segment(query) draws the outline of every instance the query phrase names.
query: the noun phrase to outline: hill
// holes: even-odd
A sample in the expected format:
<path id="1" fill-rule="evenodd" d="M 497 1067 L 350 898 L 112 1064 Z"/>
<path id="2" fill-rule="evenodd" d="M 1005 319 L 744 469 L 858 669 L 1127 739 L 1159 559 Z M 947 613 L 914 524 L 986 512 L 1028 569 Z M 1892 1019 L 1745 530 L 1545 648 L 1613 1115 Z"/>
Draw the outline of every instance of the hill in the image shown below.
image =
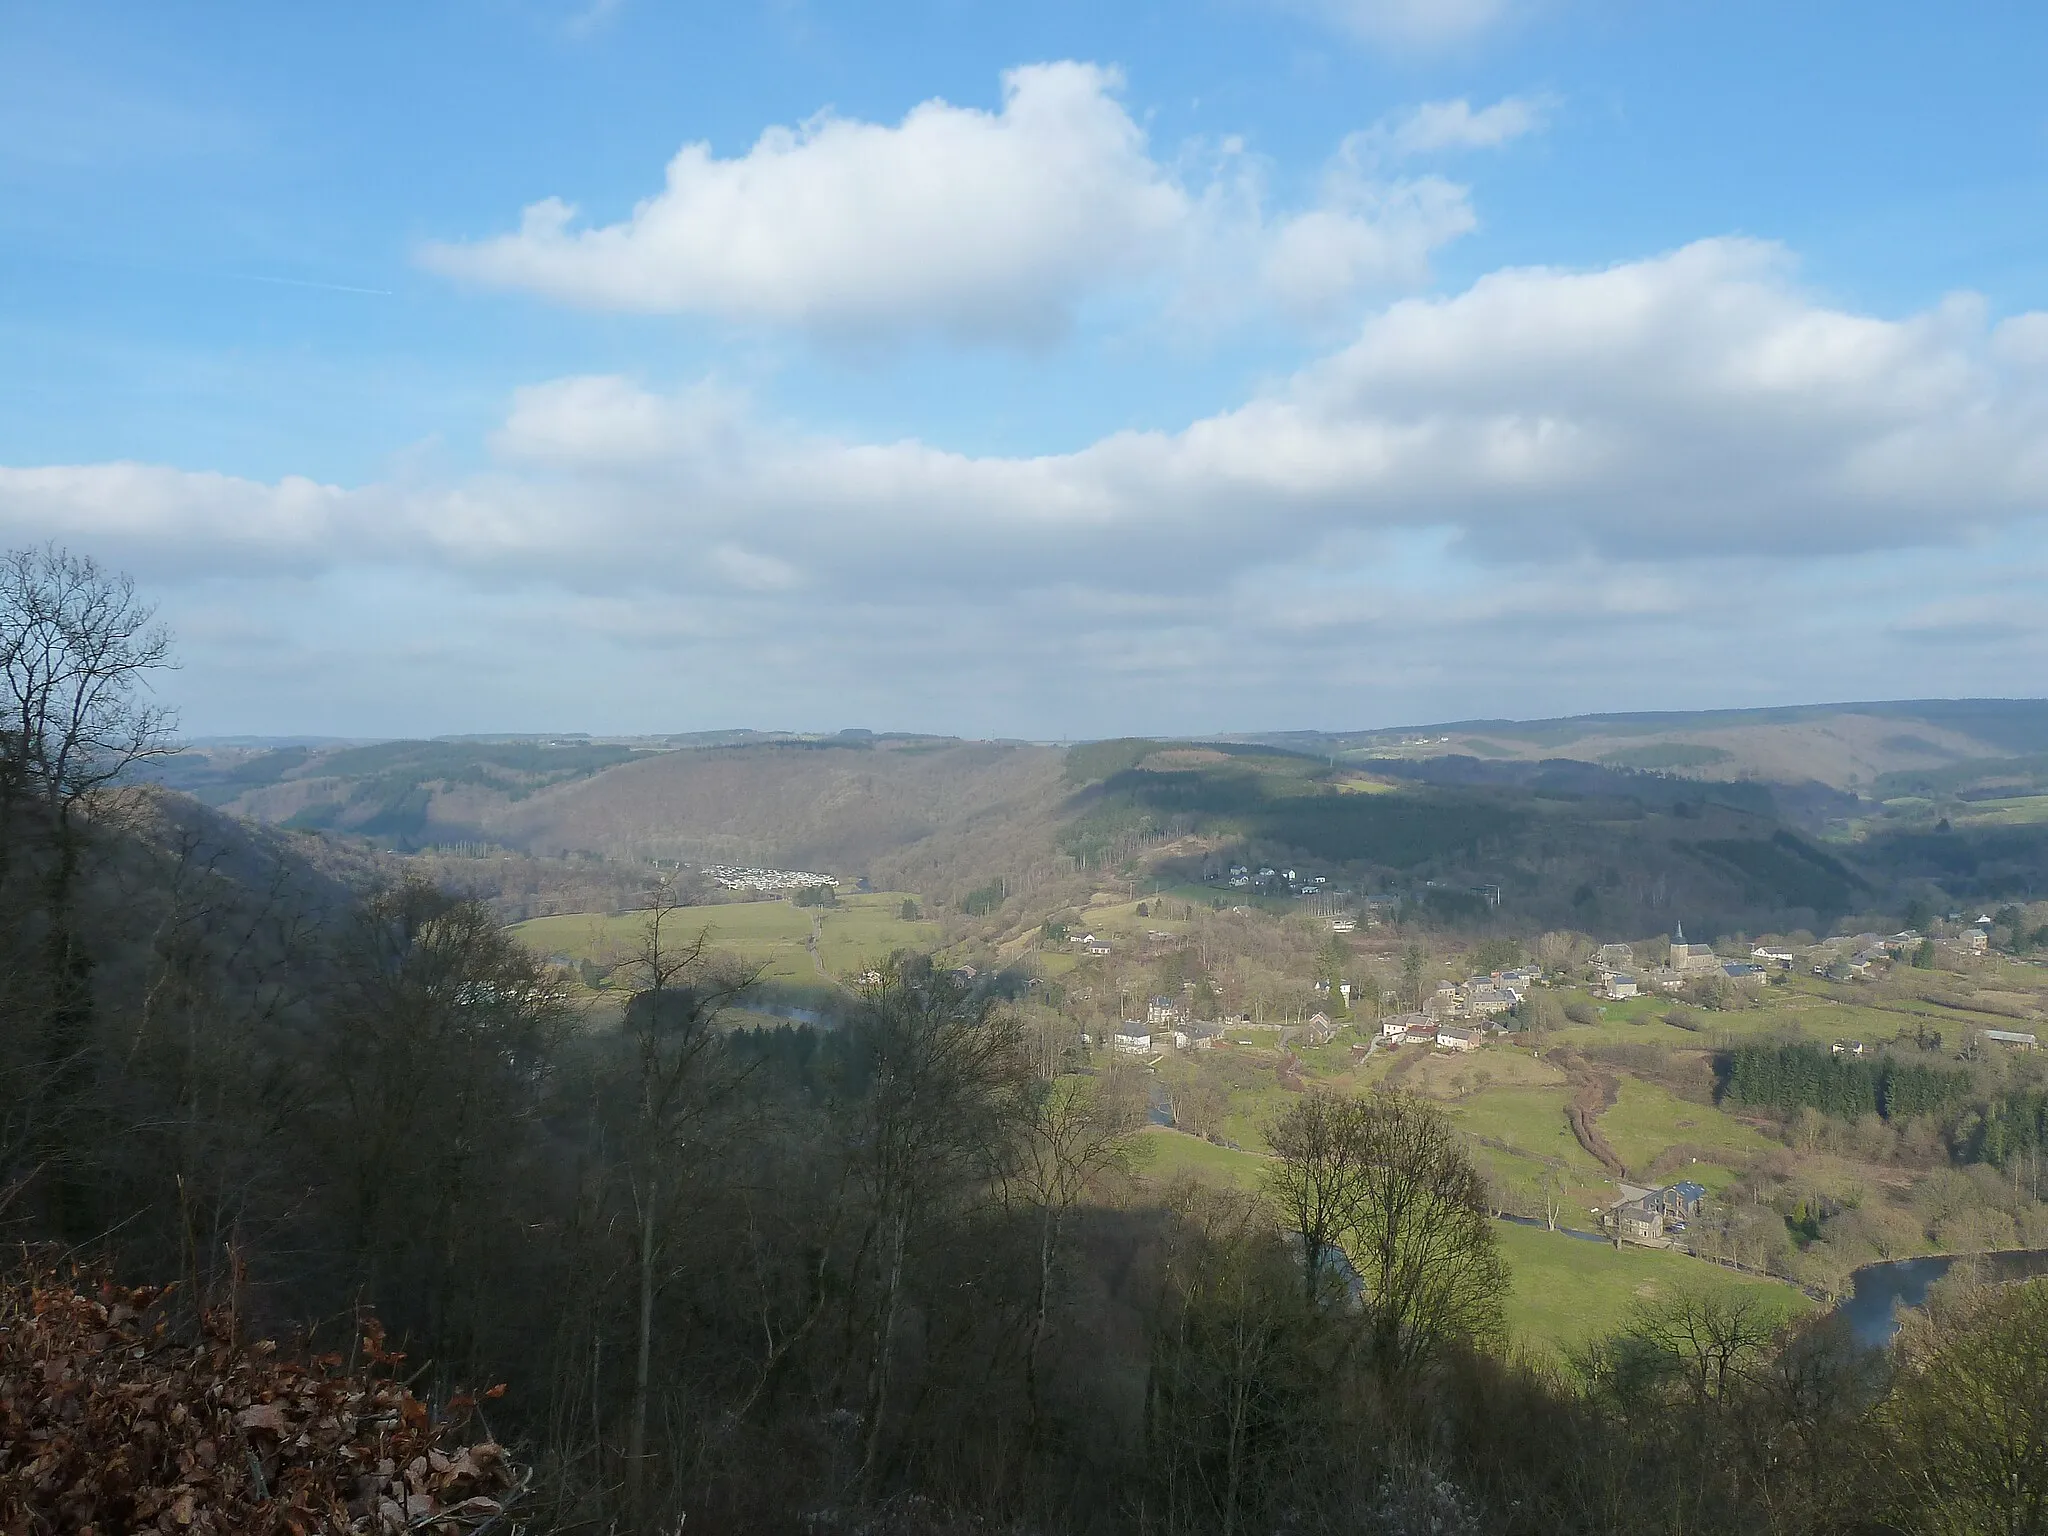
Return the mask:
<path id="1" fill-rule="evenodd" d="M 435 878 L 491 893 L 508 919 L 632 905 L 653 864 L 738 864 L 811 869 L 950 906 L 997 908 L 997 930 L 1018 932 L 1102 882 L 1188 884 L 1222 897 L 1231 865 L 1302 867 L 1334 888 L 1402 901 L 1438 922 L 1628 934 L 1665 930 L 1680 915 L 1704 933 L 1827 928 L 1846 915 L 2024 898 L 2048 884 L 2048 706 L 2031 701 L 1940 701 L 1427 727 L 1420 730 L 1204 741 L 1110 740 L 1073 748 L 857 732 L 824 737 L 718 732 L 691 738 L 475 738 L 369 744 L 211 745 L 166 764 L 164 780 L 225 811 L 285 828 L 343 833 L 436 862 Z"/>
<path id="2" fill-rule="evenodd" d="M 1614 767 L 1726 780 L 1748 776 L 1788 783 L 1814 780 L 1841 790 L 1870 783 L 1884 774 L 1943 768 L 1960 762 L 2048 751 L 2048 699 L 1964 699 L 1878 702 L 1703 711 L 1602 714 L 1534 721 L 1476 720 L 1350 732 L 1285 732 L 1228 737 L 1337 758 L 1470 756 L 1498 760 L 1574 759 Z"/>

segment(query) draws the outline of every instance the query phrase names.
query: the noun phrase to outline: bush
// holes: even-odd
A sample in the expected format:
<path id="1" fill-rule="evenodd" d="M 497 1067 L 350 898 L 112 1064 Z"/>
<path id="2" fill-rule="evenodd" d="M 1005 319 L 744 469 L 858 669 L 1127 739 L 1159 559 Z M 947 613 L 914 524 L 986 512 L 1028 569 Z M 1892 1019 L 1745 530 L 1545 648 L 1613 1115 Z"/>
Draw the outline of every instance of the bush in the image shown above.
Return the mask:
<path id="1" fill-rule="evenodd" d="M 1602 1022 L 1602 1016 L 1598 1008 L 1589 1002 L 1576 1001 L 1564 1007 L 1564 1016 L 1572 1022 L 1583 1025 L 1597 1025 Z"/>

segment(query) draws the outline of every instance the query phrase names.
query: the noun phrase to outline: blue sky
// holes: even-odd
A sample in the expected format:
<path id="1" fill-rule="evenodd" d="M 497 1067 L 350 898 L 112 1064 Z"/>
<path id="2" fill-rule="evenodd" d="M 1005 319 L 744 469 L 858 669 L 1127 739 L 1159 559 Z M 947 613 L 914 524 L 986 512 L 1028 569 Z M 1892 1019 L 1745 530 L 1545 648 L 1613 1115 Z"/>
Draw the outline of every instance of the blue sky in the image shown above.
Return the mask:
<path id="1" fill-rule="evenodd" d="M 1038 736 L 1386 724 L 1450 717 L 2039 691 L 2048 643 L 2048 12 L 2037 6 L 1670 4 L 1548 0 L 1191 0 L 1183 5 L 738 4 L 501 0 L 393 7 L 0 4 L 0 542 L 59 540 L 134 573 L 178 632 L 183 666 L 164 686 L 195 734 L 865 726 Z"/>

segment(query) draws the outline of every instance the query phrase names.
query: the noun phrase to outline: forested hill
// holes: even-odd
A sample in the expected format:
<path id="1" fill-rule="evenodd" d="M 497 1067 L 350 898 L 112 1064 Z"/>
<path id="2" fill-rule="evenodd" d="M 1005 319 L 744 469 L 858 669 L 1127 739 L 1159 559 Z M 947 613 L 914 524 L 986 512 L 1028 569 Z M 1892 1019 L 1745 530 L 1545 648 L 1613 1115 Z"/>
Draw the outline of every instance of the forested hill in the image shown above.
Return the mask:
<path id="1" fill-rule="evenodd" d="M 557 901 L 506 908 L 513 916 L 562 909 L 561 898 L 610 905 L 643 882 L 651 861 L 809 868 L 950 904 L 1000 890 L 1022 924 L 1064 884 L 1135 875 L 1212 887 L 1232 863 L 1302 865 L 1345 888 L 1409 899 L 1444 923 L 1494 922 L 1620 934 L 1659 931 L 1684 916 L 1703 933 L 1827 928 L 1846 915 L 1902 913 L 1912 902 L 1993 901 L 2048 886 L 2048 803 L 2034 757 L 1974 758 L 1877 779 L 1858 794 L 1809 779 L 1715 778 L 1559 757 L 1304 752 L 1249 743 L 1112 740 L 1075 747 L 860 735 L 804 740 L 757 738 L 678 747 L 662 742 L 435 741 L 261 751 L 204 749 L 170 760 L 162 776 L 235 813 L 291 829 L 351 833 L 398 852 L 469 850 L 465 882 L 513 880 L 512 858 L 556 860 Z"/>
<path id="2" fill-rule="evenodd" d="M 1790 706 L 1773 708 L 1603 714 L 1541 720 L 1475 720 L 1352 731 L 1285 731 L 1229 737 L 1338 759 L 1394 756 L 1420 758 L 1459 755 L 1496 760 L 1574 759 L 1603 765 L 1728 780 L 1749 776 L 1786 783 L 1815 781 L 1840 789 L 1869 785 L 1881 775 L 1949 768 L 1959 763 L 2048 752 L 2048 699 L 1955 699 Z"/>

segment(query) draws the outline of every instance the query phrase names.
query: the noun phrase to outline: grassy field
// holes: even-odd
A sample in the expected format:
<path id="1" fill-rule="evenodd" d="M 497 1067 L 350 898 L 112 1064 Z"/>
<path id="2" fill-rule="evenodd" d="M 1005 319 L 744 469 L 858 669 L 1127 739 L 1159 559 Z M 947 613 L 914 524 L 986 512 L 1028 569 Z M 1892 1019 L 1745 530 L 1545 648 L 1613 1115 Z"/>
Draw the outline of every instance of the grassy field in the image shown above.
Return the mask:
<path id="1" fill-rule="evenodd" d="M 1685 1146 L 1716 1154 L 1718 1162 L 1739 1164 L 1779 1144 L 1716 1107 L 1682 1100 L 1660 1086 L 1625 1076 L 1620 1079 L 1617 1103 L 1599 1117 L 1598 1126 L 1631 1173 L 1645 1171 L 1668 1147 Z"/>
<path id="2" fill-rule="evenodd" d="M 1687 1290 L 1715 1292 L 1754 1291 L 1785 1318 L 1811 1310 L 1814 1303 L 1791 1286 L 1739 1274 L 1682 1254 L 1630 1247 L 1624 1249 L 1509 1223 L 1496 1223 L 1500 1247 L 1512 1275 L 1507 1310 L 1512 1337 L 1536 1350 L 1560 1354 L 1618 1330 L 1638 1304 L 1654 1305 Z"/>
<path id="3" fill-rule="evenodd" d="M 713 946 L 764 967 L 765 979 L 810 984 L 823 979 L 807 948 L 817 922 L 818 960 L 827 976 L 843 980 L 878 962 L 897 948 L 929 949 L 940 941 L 937 923 L 903 920 L 901 893 L 869 893 L 843 897 L 835 908 L 796 908 L 786 900 L 707 905 L 676 913 L 677 935 L 691 935 L 708 927 Z M 616 915 L 576 914 L 538 918 L 512 926 L 510 933 L 536 952 L 610 967 L 631 955 L 640 942 L 646 919 L 642 912 Z"/>
<path id="4" fill-rule="evenodd" d="M 1149 1180 L 1164 1182 L 1185 1173 L 1205 1182 L 1228 1184 L 1243 1188 L 1256 1188 L 1267 1159 L 1258 1154 L 1221 1147 L 1191 1135 L 1162 1127 L 1148 1127 L 1139 1137 L 1135 1170 Z"/>
<path id="5" fill-rule="evenodd" d="M 1637 1304 L 1654 1304 L 1689 1289 L 1719 1292 L 1755 1290 L 1786 1317 L 1809 1309 L 1812 1304 L 1792 1287 L 1737 1274 L 1686 1255 L 1657 1250 L 1613 1247 L 1502 1221 L 1494 1226 L 1511 1277 L 1506 1307 L 1511 1334 L 1520 1345 L 1554 1357 L 1619 1329 Z M 1186 1174 L 1205 1182 L 1256 1190 L 1267 1160 L 1253 1153 L 1232 1151 L 1165 1128 L 1150 1128 L 1140 1136 L 1136 1170 L 1148 1180 L 1162 1182 Z"/>

